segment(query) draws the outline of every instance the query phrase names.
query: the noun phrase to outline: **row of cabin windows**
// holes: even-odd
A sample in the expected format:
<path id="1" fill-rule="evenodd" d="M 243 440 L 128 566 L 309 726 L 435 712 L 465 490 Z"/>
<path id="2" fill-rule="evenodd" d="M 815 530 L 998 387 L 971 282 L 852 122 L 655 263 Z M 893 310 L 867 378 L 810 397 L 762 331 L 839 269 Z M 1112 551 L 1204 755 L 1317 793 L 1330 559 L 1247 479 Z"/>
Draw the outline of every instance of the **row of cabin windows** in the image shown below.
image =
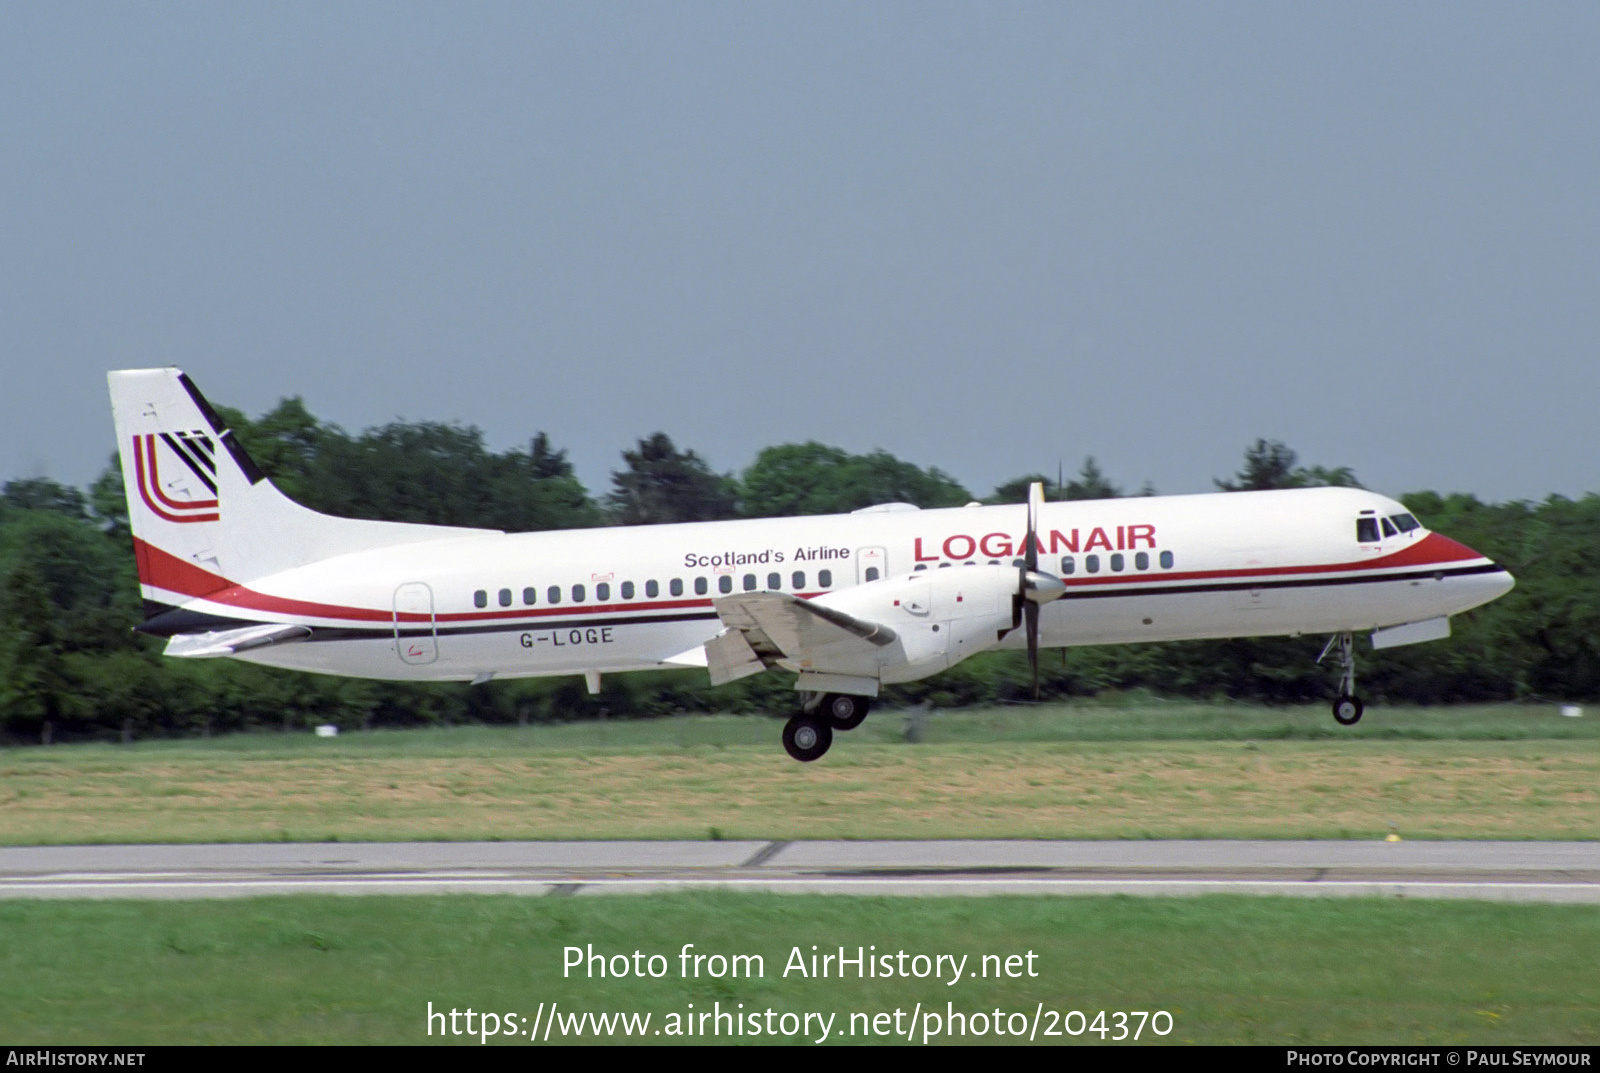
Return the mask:
<path id="1" fill-rule="evenodd" d="M 1089 574 L 1098 574 L 1101 563 L 1101 555 L 1084 555 L 1083 560 L 1083 570 Z M 1110 554 L 1110 567 L 1119 573 L 1128 569 L 1128 559 L 1121 551 Z M 1077 557 L 1070 555 L 1061 555 L 1061 574 L 1075 574 L 1078 568 Z M 1150 552 L 1133 552 L 1133 569 L 1150 569 Z M 1175 560 L 1172 552 L 1161 552 L 1157 559 L 1164 569 L 1171 569 Z M 1021 566 L 1025 561 L 1015 557 L 1010 566 Z M 978 560 L 969 560 L 961 566 L 978 566 Z M 1000 560 L 993 558 L 989 562 L 990 566 L 1000 566 Z M 917 569 L 928 569 L 928 563 L 917 563 Z M 955 563 L 939 563 L 940 569 L 955 565 Z"/>
<path id="2" fill-rule="evenodd" d="M 1013 558 L 1010 565 L 1017 568 L 1025 564 L 1025 560 L 1021 558 Z M 929 567 L 924 563 L 920 563 L 914 568 L 914 572 L 926 571 Z M 949 568 L 958 564 L 950 562 L 939 562 L 939 568 Z M 987 565 L 996 566 L 1002 565 L 1000 559 L 991 559 L 987 561 Z M 868 581 L 876 578 L 876 569 L 874 568 L 868 571 Z M 975 560 L 969 560 L 959 565 L 968 566 L 975 566 L 980 564 Z"/>
<path id="3" fill-rule="evenodd" d="M 594 585 L 594 598 L 597 603 L 611 602 L 612 588 L 609 582 L 599 582 Z M 1121 551 L 1107 555 L 1111 572 L 1122 572 L 1128 568 L 1127 558 Z M 1084 571 L 1091 574 L 1101 572 L 1101 555 L 1091 553 L 1083 556 Z M 1133 553 L 1133 570 L 1144 571 L 1151 568 L 1151 557 L 1147 551 Z M 623 581 L 618 587 L 621 600 L 634 600 L 639 593 L 634 581 Z M 552 605 L 562 604 L 563 591 L 560 585 L 551 585 L 546 590 L 544 603 Z M 734 577 L 724 573 L 716 578 L 719 593 L 728 594 L 734 592 Z M 587 587 L 580 583 L 570 586 L 571 603 L 584 603 L 588 597 Z M 701 597 L 710 593 L 709 579 L 701 575 L 693 579 L 693 592 Z M 1061 557 L 1060 569 L 1061 575 L 1074 575 L 1077 569 L 1076 556 Z M 777 592 L 783 588 L 782 575 L 777 572 L 767 573 L 765 589 Z M 531 607 L 538 603 L 537 587 L 529 586 L 522 590 L 522 605 Z M 503 588 L 496 593 L 499 607 L 512 607 L 514 600 L 513 589 Z M 661 588 L 657 579 L 644 582 L 643 593 L 648 600 L 659 597 Z M 742 579 L 742 591 L 756 591 L 760 586 L 758 575 L 747 572 Z M 672 578 L 667 586 L 670 595 L 677 598 L 685 594 L 684 579 Z M 1162 569 L 1172 569 L 1175 564 L 1174 553 L 1169 550 L 1159 552 L 1157 561 Z M 794 571 L 790 578 L 792 589 L 799 590 L 806 588 L 807 574 L 803 571 Z M 819 588 L 828 589 L 833 585 L 831 569 L 818 571 L 817 581 Z M 487 589 L 474 592 L 474 607 L 485 608 L 490 604 Z M 866 581 L 878 580 L 879 572 L 875 566 L 866 571 Z M 1023 559 L 1014 559 L 1012 565 L 1022 565 Z M 919 564 L 915 570 L 926 570 L 926 564 Z M 939 567 L 946 568 L 955 564 L 944 562 Z M 1000 565 L 1000 560 L 991 560 L 989 565 Z"/>
<path id="4" fill-rule="evenodd" d="M 1127 567 L 1127 559 L 1122 552 L 1109 554 L 1109 567 L 1112 572 L 1123 572 Z M 1150 569 L 1151 561 L 1149 552 L 1140 551 L 1133 554 L 1133 568 L 1141 571 Z M 1084 568 L 1087 573 L 1098 573 L 1101 569 L 1101 556 L 1092 553 L 1084 556 Z M 1060 558 L 1060 571 L 1064 576 L 1076 573 L 1077 563 L 1075 557 L 1071 555 Z M 1161 551 L 1158 558 L 1161 569 L 1172 569 L 1176 562 L 1172 551 Z M 1011 566 L 1023 566 L 1025 561 L 1019 558 L 1012 560 Z M 943 562 L 938 565 L 942 568 L 954 566 L 949 562 Z M 989 565 L 1001 565 L 1000 560 L 989 560 Z M 925 564 L 920 564 L 914 569 L 921 571 L 927 568 Z M 962 565 L 970 566 L 977 565 L 976 561 L 968 561 Z"/>
<path id="5" fill-rule="evenodd" d="M 594 601 L 607 604 L 614 597 L 610 582 L 599 582 L 594 585 Z M 640 591 L 634 581 L 623 581 L 618 586 L 618 594 L 622 600 L 634 600 Z M 588 598 L 588 587 L 582 583 L 569 586 L 571 603 L 584 603 Z M 563 588 L 552 584 L 545 591 L 545 604 L 557 605 L 563 602 Z M 661 595 L 661 584 L 652 578 L 643 583 L 643 596 L 649 600 Z M 535 606 L 539 601 L 537 587 L 529 586 L 522 589 L 521 597 L 523 606 Z M 667 589 L 670 596 L 679 597 L 685 595 L 685 581 L 679 577 L 668 580 Z M 727 594 L 734 592 L 734 576 L 725 574 L 717 577 L 718 593 Z M 694 594 L 702 596 L 710 593 L 710 579 L 702 576 L 692 579 Z M 779 572 L 772 572 L 766 575 L 766 590 L 777 591 L 783 589 L 783 578 Z M 799 590 L 807 588 L 807 572 L 795 570 L 790 576 L 791 588 Z M 500 607 L 512 607 L 514 600 L 513 589 L 503 588 L 497 592 L 497 601 Z M 742 579 L 742 591 L 755 591 L 760 587 L 758 575 L 746 573 Z M 824 569 L 817 573 L 817 585 L 823 589 L 832 588 L 833 582 L 831 570 Z M 477 590 L 474 594 L 474 607 L 485 608 L 490 604 L 488 590 Z"/>
<path id="6" fill-rule="evenodd" d="M 1127 567 L 1127 558 L 1122 552 L 1116 552 L 1107 556 L 1111 572 L 1123 572 Z M 1083 556 L 1084 571 L 1091 574 L 1101 572 L 1101 556 L 1092 553 Z M 1133 569 L 1142 571 L 1150 569 L 1151 563 L 1150 553 L 1143 551 L 1133 553 Z M 1167 550 L 1159 553 L 1157 560 L 1161 569 L 1172 569 L 1176 563 L 1173 551 Z M 1061 574 L 1066 575 L 1075 574 L 1077 564 L 1074 556 L 1064 556 L 1061 560 Z"/>

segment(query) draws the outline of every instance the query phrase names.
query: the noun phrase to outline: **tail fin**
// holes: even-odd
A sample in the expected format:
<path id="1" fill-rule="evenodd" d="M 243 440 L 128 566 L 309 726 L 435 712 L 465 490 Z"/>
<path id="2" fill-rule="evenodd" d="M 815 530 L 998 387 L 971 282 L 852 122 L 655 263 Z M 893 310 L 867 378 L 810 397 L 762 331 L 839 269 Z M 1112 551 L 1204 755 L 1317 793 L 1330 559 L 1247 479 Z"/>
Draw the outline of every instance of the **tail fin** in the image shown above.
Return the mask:
<path id="1" fill-rule="evenodd" d="M 380 547 L 488 532 L 481 530 L 336 518 L 309 510 L 282 495 L 258 467 L 190 379 L 176 368 L 110 372 L 109 382 L 140 580 L 150 615 L 201 596 L 333 556 Z"/>

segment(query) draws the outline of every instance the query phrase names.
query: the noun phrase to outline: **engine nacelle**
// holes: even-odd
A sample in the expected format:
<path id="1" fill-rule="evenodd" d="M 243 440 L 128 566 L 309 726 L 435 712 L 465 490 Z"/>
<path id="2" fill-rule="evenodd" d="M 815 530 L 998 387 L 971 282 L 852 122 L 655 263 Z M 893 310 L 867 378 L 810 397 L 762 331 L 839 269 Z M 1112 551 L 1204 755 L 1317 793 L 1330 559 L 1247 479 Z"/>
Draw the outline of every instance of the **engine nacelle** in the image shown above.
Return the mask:
<path id="1" fill-rule="evenodd" d="M 1011 566 L 977 565 L 937 569 L 882 579 L 818 597 L 817 603 L 893 629 L 897 640 L 875 651 L 875 676 L 885 683 L 913 681 L 935 674 L 972 655 L 996 646 L 1004 632 L 1013 626 L 1013 598 L 1019 589 L 1019 571 Z M 847 673 L 866 673 L 867 667 L 855 667 Z"/>

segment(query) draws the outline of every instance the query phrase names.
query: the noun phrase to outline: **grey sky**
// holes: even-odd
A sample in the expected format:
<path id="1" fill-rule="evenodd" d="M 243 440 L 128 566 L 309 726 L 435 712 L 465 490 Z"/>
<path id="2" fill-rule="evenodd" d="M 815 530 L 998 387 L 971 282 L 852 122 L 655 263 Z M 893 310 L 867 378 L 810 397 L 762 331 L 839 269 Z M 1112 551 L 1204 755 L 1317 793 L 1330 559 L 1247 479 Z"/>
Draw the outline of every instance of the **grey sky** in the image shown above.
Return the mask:
<path id="1" fill-rule="evenodd" d="M 1584 4 L 304 4 L 36 4 L 0 2 L 0 475 L 91 481 L 114 446 L 103 375 L 108 368 L 182 365 L 214 400 L 258 414 L 288 394 L 351 431 L 397 418 L 471 422 L 501 449 L 546 429 L 598 493 L 625 446 L 660 428 L 722 470 L 743 469 L 763 445 L 813 439 L 944 468 L 981 496 L 1003 479 L 1096 455 L 1114 481 L 1169 493 L 1209 490 L 1257 436 L 1286 440 L 1307 464 L 1346 465 L 1379 491 L 1464 490 L 1497 500 L 1600 490 L 1600 451 L 1593 446 L 1600 372 L 1600 5 Z"/>

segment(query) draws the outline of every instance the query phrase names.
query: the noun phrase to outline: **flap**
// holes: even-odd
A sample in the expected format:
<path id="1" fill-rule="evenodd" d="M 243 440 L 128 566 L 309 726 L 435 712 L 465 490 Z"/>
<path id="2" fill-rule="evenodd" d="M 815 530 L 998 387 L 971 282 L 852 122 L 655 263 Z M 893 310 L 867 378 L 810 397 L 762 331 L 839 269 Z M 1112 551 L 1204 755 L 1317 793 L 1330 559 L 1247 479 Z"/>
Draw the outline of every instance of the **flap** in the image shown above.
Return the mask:
<path id="1" fill-rule="evenodd" d="M 728 627 L 746 634 L 756 652 L 760 654 L 764 641 L 788 659 L 801 660 L 827 646 L 843 643 L 866 643 L 877 648 L 896 641 L 896 633 L 887 626 L 860 619 L 835 609 L 779 592 L 753 592 L 717 598 L 713 602 L 719 616 Z"/>

